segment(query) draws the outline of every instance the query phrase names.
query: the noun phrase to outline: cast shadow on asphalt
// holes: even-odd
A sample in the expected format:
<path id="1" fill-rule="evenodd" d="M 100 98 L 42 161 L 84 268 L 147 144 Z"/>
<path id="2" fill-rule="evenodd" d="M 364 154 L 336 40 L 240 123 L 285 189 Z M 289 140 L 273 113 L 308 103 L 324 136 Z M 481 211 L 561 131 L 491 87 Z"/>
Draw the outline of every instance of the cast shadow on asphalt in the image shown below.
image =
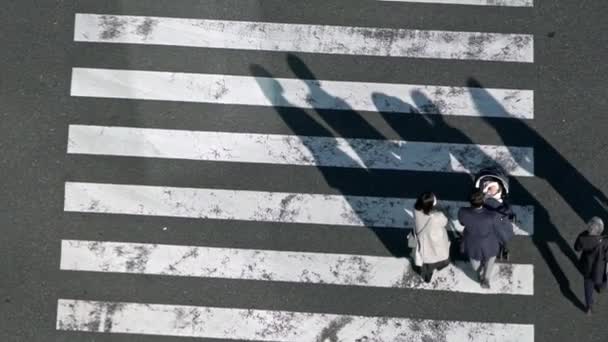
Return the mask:
<path id="1" fill-rule="evenodd" d="M 520 195 L 529 201 L 528 205 L 532 205 L 534 209 L 534 219 L 535 231 L 531 238 L 549 268 L 560 288 L 562 295 L 578 308 L 584 310 L 584 305 L 572 290 L 569 279 L 563 271 L 550 247 L 551 243 L 556 244 L 559 249 L 574 265 L 578 269 L 577 257 L 568 241 L 564 239 L 547 211 L 532 193 L 528 192 L 517 178 L 511 177 L 511 188 L 521 189 Z M 433 112 L 441 115 L 428 115 L 429 129 L 436 127 L 441 127 L 445 130 L 451 130 L 450 135 L 459 137 L 459 142 L 476 146 L 474 141 L 464 133 L 445 122 L 444 117 L 438 110 L 430 108 L 424 108 L 424 112 Z M 509 114 L 483 87 L 479 82 L 472 78 L 467 81 L 467 87 L 481 88 L 481 94 L 478 98 L 486 108 L 502 108 L 498 112 L 508 118 Z M 520 123 L 517 131 L 520 136 L 532 137 L 532 140 L 524 139 L 528 141 L 534 141 L 535 156 L 546 151 L 548 146 L 538 143 L 542 138 L 533 130 L 520 120 L 511 120 Z M 430 101 L 425 95 L 419 92 L 413 92 L 411 96 L 416 106 L 424 106 Z M 503 141 L 507 134 L 496 121 L 483 117 L 484 121 L 499 134 Z M 389 113 L 381 113 L 390 125 L 397 129 L 391 123 L 394 116 Z M 473 154 L 485 155 L 483 151 L 477 148 Z M 390 101 L 401 101 L 392 96 Z M 492 159 L 486 155 L 483 160 Z M 465 166 L 466 160 L 459 160 Z M 464 157 L 460 155 L 453 155 L 457 158 Z M 482 112 L 483 108 L 477 108 Z M 562 158 L 561 162 L 567 162 Z M 379 97 L 386 96 L 378 94 Z M 600 213 L 595 211 L 596 215 Z M 539 176 L 537 172 L 535 176 Z"/>
<path id="2" fill-rule="evenodd" d="M 535 152 L 535 177 L 545 179 L 561 196 L 582 220 L 587 220 L 593 216 L 606 217 L 606 212 L 602 203 L 608 203 L 608 199 L 554 148 L 533 129 L 522 120 L 509 120 L 509 125 L 506 129 L 503 121 L 482 117 L 485 122 L 493 129 L 508 147 L 515 128 L 518 138 L 524 137 L 524 141 L 531 142 Z M 384 135 L 377 130 L 343 100 L 328 93 L 320 87 L 314 74 L 297 56 L 289 54 L 287 58 L 287 62 L 296 76 L 305 81 L 309 88 L 309 98 L 314 99 L 321 103 L 334 103 L 341 113 L 336 116 L 336 110 L 318 108 L 314 109 L 324 123 L 319 122 L 303 110 L 289 104 L 288 100 L 284 97 L 282 88 L 278 82 L 259 84 L 265 94 L 272 102 L 276 111 L 293 132 L 302 136 L 301 127 L 312 127 L 321 136 L 350 136 L 349 127 L 363 128 L 368 133 L 366 138 L 375 139 L 385 139 Z M 522 197 L 526 198 L 535 209 L 534 221 L 536 228 L 532 239 L 560 287 L 563 296 L 583 311 L 585 307 L 571 288 L 569 279 L 561 268 L 549 244 L 553 242 L 578 270 L 577 258 L 569 242 L 565 240 L 547 211 L 532 193 L 528 192 L 518 179 L 511 177 L 512 188 L 522 189 Z M 412 113 L 418 108 L 422 114 L 413 115 L 415 121 L 413 125 L 417 130 L 432 131 L 440 128 L 442 134 L 447 134 L 461 143 L 468 144 L 476 150 L 470 152 L 481 157 L 485 161 L 492 161 L 491 157 L 475 146 L 475 142 L 460 130 L 449 125 L 439 111 L 423 93 L 414 92 L 410 95 L 414 102 L 412 106 L 395 97 L 379 93 L 374 93 L 372 99 L 386 123 L 405 141 L 412 140 L 399 123 L 399 114 L 384 111 L 388 103 L 401 108 L 412 108 Z M 402 229 L 391 229 L 370 227 L 387 250 L 395 257 L 404 257 L 410 254 L 405 242 L 405 234 Z M 467 86 L 482 89 L 473 100 L 481 113 L 488 108 L 499 109 L 499 113 L 508 119 L 510 115 L 483 87 L 477 80 L 470 78 L 467 82 Z M 347 194 L 340 172 L 332 172 L 332 167 L 318 167 L 328 184 L 343 194 Z M 273 79 L 273 75 L 259 65 L 251 65 L 251 71 L 254 76 Z M 462 165 L 470 164 L 463 156 L 452 156 L 460 159 Z M 307 146 L 311 152 L 317 151 L 314 146 Z M 375 173 L 375 169 L 365 169 L 369 173 Z M 360 217 L 361 221 L 368 225 L 366 218 Z M 344 154 L 339 158 L 351 158 Z M 354 199 L 346 195 L 349 202 Z M 354 208 L 357 203 L 349 203 Z M 336 154 L 341 150 L 335 148 Z M 447 153 L 445 158 L 451 157 Z"/>
<path id="3" fill-rule="evenodd" d="M 510 120 L 509 131 L 518 132 L 518 137 L 525 137 L 525 141 L 531 141 L 534 148 L 535 158 L 535 177 L 546 181 L 581 219 L 586 222 L 593 216 L 599 216 L 606 220 L 608 198 L 583 175 L 548 142 L 539 134 L 522 120 Z M 555 243 L 559 249 L 572 263 L 576 269 L 580 270 L 577 256 L 571 247 L 573 243 L 565 240 L 559 230 L 558 225 L 553 222 L 548 212 L 532 193 L 526 193 L 527 197 L 531 200 L 535 210 L 535 232 L 532 239 L 560 287 L 561 293 L 577 307 L 584 311 L 585 306 L 572 291 L 569 280 L 560 267 L 548 243 Z M 501 106 L 483 87 L 481 83 L 473 78 L 467 80 L 467 87 L 481 88 L 483 103 L 491 103 L 495 106 Z M 504 143 L 509 140 L 509 134 L 503 125 L 499 125 L 494 121 L 484 116 L 483 120 L 491 126 Z M 513 178 L 515 185 L 525 189 L 518 180 Z M 504 114 L 508 117 L 509 113 L 503 108 Z"/>
<path id="4" fill-rule="evenodd" d="M 271 80 L 269 83 L 259 84 L 263 92 L 273 104 L 275 109 L 283 120 L 296 135 L 302 135 L 302 128 L 306 127 L 315 132 L 316 136 L 332 137 L 336 135 L 330 129 L 335 130 L 338 135 L 345 136 L 350 135 L 344 122 L 348 122 L 350 127 L 360 127 L 371 133 L 369 139 L 384 139 L 384 136 L 366 121 L 343 100 L 329 94 L 319 87 L 314 75 L 302 61 L 293 55 L 289 55 L 288 60 L 289 65 L 295 74 L 302 80 L 313 80 L 307 83 L 311 99 L 315 99 L 322 103 L 326 103 L 330 101 L 342 109 L 337 116 L 335 110 L 315 109 L 326 125 L 320 123 L 302 109 L 290 105 L 283 93 L 284 91 L 279 83 L 273 80 L 273 75 L 259 65 L 251 65 L 251 71 L 254 76 L 267 78 Z M 362 222 L 373 230 L 381 242 L 390 253 L 397 257 L 404 257 L 408 255 L 408 251 L 405 247 L 403 229 L 390 229 L 373 227 L 373 223 L 364 217 L 359 216 Z M 343 174 L 335 172 L 334 168 L 320 166 L 318 167 L 328 185 L 338 190 L 341 194 L 345 194 Z M 345 155 L 335 143 L 334 146 L 325 146 L 326 148 L 335 151 L 338 158 L 344 160 L 353 160 L 350 156 Z M 310 141 L 303 140 L 303 142 L 316 159 L 320 159 L 314 153 L 319 149 L 314 146 L 309 146 Z M 358 206 L 353 197 L 344 196 L 353 209 Z M 377 172 L 372 169 L 365 169 L 367 173 Z"/>

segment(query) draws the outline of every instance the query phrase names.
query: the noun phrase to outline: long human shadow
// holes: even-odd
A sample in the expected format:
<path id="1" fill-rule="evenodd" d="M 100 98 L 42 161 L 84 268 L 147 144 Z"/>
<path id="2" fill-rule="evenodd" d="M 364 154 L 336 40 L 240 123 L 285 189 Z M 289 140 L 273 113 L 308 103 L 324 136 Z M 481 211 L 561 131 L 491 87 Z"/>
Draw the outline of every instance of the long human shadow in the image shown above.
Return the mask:
<path id="1" fill-rule="evenodd" d="M 535 152 L 535 177 L 545 180 L 562 198 L 578 216 L 584 223 L 594 216 L 599 216 L 605 219 L 608 213 L 606 209 L 608 199 L 604 193 L 594 185 L 551 144 L 536 131 L 521 120 L 510 120 L 511 126 L 499 125 L 495 119 L 483 118 L 494 129 L 504 142 L 508 145 L 512 136 L 507 132 L 512 131 L 517 131 L 517 138 L 526 141 L 531 141 Z M 548 213 L 539 203 L 535 203 L 536 208 L 541 208 L 536 225 L 540 227 L 539 232 L 534 234 L 533 241 L 543 256 L 562 288 L 562 280 L 567 284 L 566 276 L 557 272 L 558 266 L 554 256 L 548 244 L 552 242 L 556 244 L 560 250 L 573 264 L 580 272 L 580 267 L 576 254 L 572 248 L 570 242 L 566 240 L 560 232 L 558 226 L 552 222 Z M 482 101 L 497 106 L 501 105 L 483 87 L 479 81 L 473 78 L 468 78 L 467 86 L 479 88 L 478 98 Z M 505 109 L 505 117 L 513 117 Z M 584 310 L 584 306 L 581 302 L 579 307 Z"/>
<path id="2" fill-rule="evenodd" d="M 563 254 L 578 268 L 576 255 L 550 218 L 549 213 L 532 193 L 528 192 L 517 178 L 510 177 L 510 188 L 519 190 L 519 195 L 535 207 L 534 221 L 536 226 L 542 229 L 535 229 L 532 239 L 560 287 L 562 295 L 580 309 L 584 311 L 584 305 L 578 298 L 571 288 L 569 279 L 563 271 L 548 244 L 555 243 Z M 473 140 L 460 130 L 445 122 L 444 117 L 437 107 L 433 108 L 423 108 L 423 112 L 432 112 L 436 114 L 426 116 L 429 130 L 439 128 L 446 135 L 456 139 L 461 143 L 470 144 L 472 149 L 465 155 L 456 154 L 452 157 L 461 158 L 460 162 L 466 165 L 468 155 L 481 155 L 483 160 L 492 160 L 492 158 L 479 149 Z M 500 113 L 505 116 L 509 115 L 506 109 L 499 104 L 487 91 L 481 90 L 481 97 L 478 92 L 473 100 L 478 100 L 483 104 L 476 107 L 482 112 L 491 108 L 494 113 Z M 411 95 L 414 104 L 421 107 L 428 106 L 430 99 L 420 91 L 414 91 Z M 393 113 L 382 113 L 386 120 L 397 132 L 401 131 L 398 125 L 398 120 Z M 516 132 L 519 138 L 523 132 L 533 136 L 539 135 L 535 132 L 528 132 L 532 129 L 523 124 Z M 392 101 L 401 101 L 397 98 L 379 94 L 375 94 L 379 101 L 386 101 L 385 97 Z M 504 143 L 508 145 L 504 138 L 508 133 L 502 130 L 499 134 L 503 139 Z M 469 86 L 482 87 L 478 82 L 473 83 L 472 78 L 469 82 Z M 538 153 L 537 145 L 533 144 L 536 153 Z M 501 125 L 492 124 L 495 129 Z M 518 151 L 511 151 L 513 155 Z M 483 118 L 489 122 L 493 121 Z M 521 120 L 510 120 L 519 122 Z M 538 140 L 533 140 L 535 144 Z M 523 141 L 531 141 L 527 139 Z"/>
<path id="3" fill-rule="evenodd" d="M 273 75 L 261 66 L 252 64 L 251 69 L 252 74 L 258 77 L 258 84 L 277 112 L 282 119 L 296 135 L 311 135 L 306 133 L 314 132 L 314 135 L 325 137 L 344 136 L 352 136 L 354 131 L 360 132 L 365 130 L 368 139 L 385 139 L 384 135 L 367 122 L 361 115 L 350 107 L 343 99 L 333 96 L 320 87 L 314 74 L 299 58 L 290 54 L 287 59 L 289 65 L 298 78 L 304 81 L 308 87 L 308 99 L 319 104 L 327 104 L 331 103 L 333 108 L 340 108 L 339 113 L 330 109 L 314 108 L 320 119 L 315 119 L 304 110 L 292 105 L 285 96 L 283 87 L 274 79 Z M 393 256 L 402 257 L 409 255 L 409 250 L 406 245 L 405 233 L 403 229 L 395 228 L 375 227 L 362 215 L 355 210 L 360 206 L 354 197 L 350 196 L 344 178 L 344 172 L 336 172 L 336 168 L 317 166 L 328 184 L 343 194 L 351 207 L 368 229 L 372 230 L 383 245 Z M 332 138 L 330 145 L 324 145 L 324 149 L 333 151 L 332 159 L 350 161 L 349 164 L 360 165 L 361 163 L 355 160 L 340 149 Z M 316 161 L 321 161 L 321 156 L 315 154 L 319 147 L 307 139 L 301 139 L 303 143 L 313 155 Z M 352 172 L 364 172 L 369 175 L 380 171 L 363 167 L 363 171 L 351 169 Z M 350 146 L 356 153 L 358 147 Z"/>
<path id="4" fill-rule="evenodd" d="M 599 216 L 606 219 L 608 204 L 608 197 L 594 185 L 545 139 L 522 120 L 509 120 L 509 125 L 503 125 L 485 116 L 484 121 L 494 129 L 501 138 L 507 144 L 516 139 L 520 141 L 524 139 L 533 143 L 535 154 L 535 177 L 546 180 L 578 216 L 582 220 L 586 222 L 593 216 Z M 496 107 L 502 106 L 485 90 L 480 82 L 473 78 L 469 78 L 466 85 L 480 89 L 477 95 L 478 102 L 488 103 Z M 514 117 L 503 108 L 505 118 Z M 515 136 L 508 132 L 518 132 Z"/>

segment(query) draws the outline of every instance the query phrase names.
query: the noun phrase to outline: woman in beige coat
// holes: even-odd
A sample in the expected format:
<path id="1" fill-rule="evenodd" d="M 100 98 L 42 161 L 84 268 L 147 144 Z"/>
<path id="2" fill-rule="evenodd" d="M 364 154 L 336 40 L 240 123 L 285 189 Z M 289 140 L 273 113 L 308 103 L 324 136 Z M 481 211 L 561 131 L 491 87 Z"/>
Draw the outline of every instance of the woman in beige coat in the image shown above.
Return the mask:
<path id="1" fill-rule="evenodd" d="M 427 283 L 431 281 L 433 273 L 436 269 L 442 269 L 450 263 L 449 257 L 450 245 L 447 232 L 448 219 L 442 211 L 436 210 L 437 199 L 433 193 L 428 192 L 420 195 L 415 204 L 414 210 L 415 232 L 417 240 L 417 246 L 414 255 L 418 256 L 415 261 L 416 266 L 420 266 L 420 274 Z"/>

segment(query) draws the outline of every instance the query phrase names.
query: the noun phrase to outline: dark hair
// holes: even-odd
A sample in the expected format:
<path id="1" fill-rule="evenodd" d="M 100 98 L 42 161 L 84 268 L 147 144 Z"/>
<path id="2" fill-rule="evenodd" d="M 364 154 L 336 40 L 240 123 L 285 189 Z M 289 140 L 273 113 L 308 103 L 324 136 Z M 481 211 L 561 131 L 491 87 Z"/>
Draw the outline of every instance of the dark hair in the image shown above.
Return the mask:
<path id="1" fill-rule="evenodd" d="M 425 192 L 418 196 L 418 197 L 414 206 L 415 209 L 419 211 L 423 211 L 424 213 L 428 215 L 434 206 L 435 200 L 435 195 L 431 192 Z"/>
<path id="2" fill-rule="evenodd" d="M 471 194 L 469 200 L 470 203 L 472 207 L 480 207 L 483 205 L 485 196 L 482 190 L 474 190 Z"/>

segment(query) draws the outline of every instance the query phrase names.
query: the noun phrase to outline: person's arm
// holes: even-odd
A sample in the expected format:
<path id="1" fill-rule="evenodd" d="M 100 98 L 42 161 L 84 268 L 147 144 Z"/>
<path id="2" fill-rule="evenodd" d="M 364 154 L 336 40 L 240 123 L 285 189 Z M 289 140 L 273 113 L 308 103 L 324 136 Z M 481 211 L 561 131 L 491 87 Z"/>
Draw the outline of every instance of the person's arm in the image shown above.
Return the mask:
<path id="1" fill-rule="evenodd" d="M 574 246 L 575 251 L 580 252 L 582 250 L 581 239 L 581 235 L 579 235 L 576 239 Z"/>
<path id="2" fill-rule="evenodd" d="M 460 208 L 458 212 L 458 219 L 459 223 L 463 226 L 465 226 L 464 219 L 465 214 L 465 210 L 464 208 Z"/>
<path id="3" fill-rule="evenodd" d="M 462 237 L 464 236 L 467 229 L 465 224 L 466 218 L 466 212 L 465 208 L 460 208 L 458 212 L 458 222 L 460 223 L 460 227 L 456 226 L 451 220 L 449 224 L 451 225 L 452 229 L 458 236 Z"/>

